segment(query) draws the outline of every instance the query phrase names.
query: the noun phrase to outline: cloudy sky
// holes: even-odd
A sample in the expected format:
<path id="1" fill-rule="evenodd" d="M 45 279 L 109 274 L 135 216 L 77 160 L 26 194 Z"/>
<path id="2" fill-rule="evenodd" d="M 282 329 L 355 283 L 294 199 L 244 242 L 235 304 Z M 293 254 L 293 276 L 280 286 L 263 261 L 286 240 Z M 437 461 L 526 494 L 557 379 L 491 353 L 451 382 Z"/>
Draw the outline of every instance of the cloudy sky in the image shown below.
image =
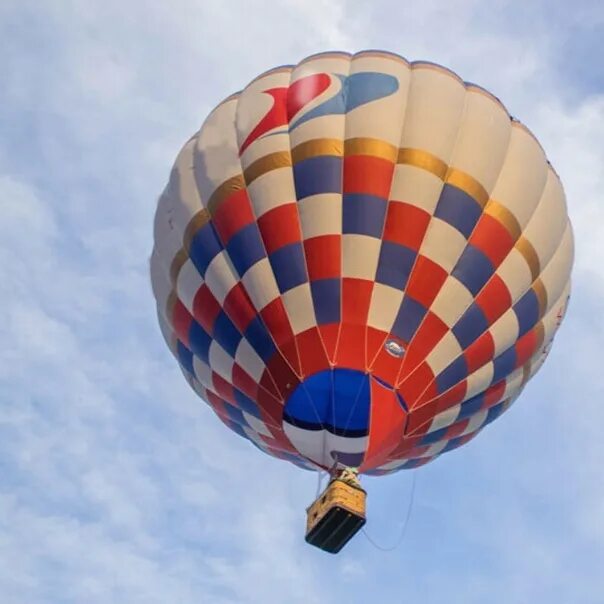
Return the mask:
<path id="1" fill-rule="evenodd" d="M 604 602 L 604 396 L 602 358 L 604 337 L 604 5 L 598 0 L 476 1 L 210 0 L 145 3 L 136 1 L 3 0 L 0 4 L 0 494 L 0 599 L 3 604 L 72 603 L 332 604 L 366 602 L 592 604 Z M 394 552 L 378 551 L 362 533 L 336 558 L 304 544 L 304 511 L 316 492 L 316 476 L 264 455 L 224 427 L 188 388 L 159 335 L 147 273 L 155 205 L 177 151 L 217 102 L 264 70 L 325 49 L 357 50 L 383 47 L 410 58 L 437 61 L 493 91 L 542 141 L 565 186 L 576 235 L 574 286 L 570 309 L 547 362 L 513 408 L 468 445 L 417 471 L 414 505 L 404 541 Z M 383 548 L 395 544 L 407 510 L 413 477 L 409 472 L 364 482 L 369 490 L 368 535 Z"/>

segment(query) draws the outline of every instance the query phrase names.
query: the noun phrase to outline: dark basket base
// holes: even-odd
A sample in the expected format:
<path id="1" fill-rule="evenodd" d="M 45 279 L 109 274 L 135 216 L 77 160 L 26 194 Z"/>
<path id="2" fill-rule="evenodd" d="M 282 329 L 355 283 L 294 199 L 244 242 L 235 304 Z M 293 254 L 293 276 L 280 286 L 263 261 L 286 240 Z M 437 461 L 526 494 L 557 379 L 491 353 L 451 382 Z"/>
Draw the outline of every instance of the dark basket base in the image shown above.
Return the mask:
<path id="1" fill-rule="evenodd" d="M 360 529 L 365 524 L 366 520 L 363 516 L 356 515 L 348 510 L 338 506 L 334 506 L 325 515 L 313 528 L 306 536 L 306 542 L 330 553 L 338 553 L 346 544 Z"/>

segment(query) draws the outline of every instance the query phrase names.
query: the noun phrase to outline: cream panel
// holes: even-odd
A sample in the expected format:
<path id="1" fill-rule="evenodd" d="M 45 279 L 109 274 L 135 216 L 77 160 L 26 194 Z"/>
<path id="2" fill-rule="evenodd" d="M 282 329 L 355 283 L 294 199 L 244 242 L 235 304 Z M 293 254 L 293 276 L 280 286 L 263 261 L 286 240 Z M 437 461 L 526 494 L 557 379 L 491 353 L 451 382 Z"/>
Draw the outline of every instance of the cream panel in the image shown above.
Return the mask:
<path id="1" fill-rule="evenodd" d="M 461 118 L 463 114 L 466 92 L 462 82 L 448 73 L 435 70 L 429 66 L 421 67 L 413 66 L 403 133 L 400 147 L 418 149 L 429 152 L 447 163 L 454 147 Z"/>

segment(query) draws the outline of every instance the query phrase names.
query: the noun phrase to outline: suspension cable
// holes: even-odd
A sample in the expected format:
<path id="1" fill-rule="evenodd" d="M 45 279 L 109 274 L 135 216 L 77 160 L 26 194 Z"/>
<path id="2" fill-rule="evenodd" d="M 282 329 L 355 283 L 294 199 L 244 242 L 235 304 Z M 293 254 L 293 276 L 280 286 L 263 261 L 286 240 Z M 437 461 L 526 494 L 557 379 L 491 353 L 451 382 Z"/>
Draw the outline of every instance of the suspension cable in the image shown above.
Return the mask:
<path id="1" fill-rule="evenodd" d="M 411 515 L 413 506 L 416 486 L 416 481 L 417 475 L 416 471 L 413 471 L 412 476 L 412 481 L 410 497 L 405 518 L 399 535 L 397 540 L 393 546 L 383 546 L 375 542 L 375 541 L 367 532 L 365 528 L 361 529 L 368 541 L 377 549 L 384 552 L 389 552 L 393 551 L 399 547 L 404 539 Z"/>
<path id="2" fill-rule="evenodd" d="M 315 500 L 318 499 L 318 498 L 322 491 L 323 480 L 324 476 L 328 475 L 328 472 L 324 470 L 320 469 L 318 470 L 317 471 L 317 489 L 316 493 Z"/>

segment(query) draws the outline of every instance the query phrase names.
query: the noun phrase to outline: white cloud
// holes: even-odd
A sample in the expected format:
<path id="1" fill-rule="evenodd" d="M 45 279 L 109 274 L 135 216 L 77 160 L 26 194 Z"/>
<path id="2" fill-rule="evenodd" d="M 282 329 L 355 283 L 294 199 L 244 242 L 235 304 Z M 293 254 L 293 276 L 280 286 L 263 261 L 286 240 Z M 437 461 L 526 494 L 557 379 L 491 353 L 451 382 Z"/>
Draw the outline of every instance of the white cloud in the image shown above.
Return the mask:
<path id="1" fill-rule="evenodd" d="M 398 601 L 422 597 L 423 601 L 480 602 L 568 601 L 595 602 L 602 584 L 594 569 L 602 563 L 601 411 L 602 387 L 596 380 L 604 323 L 598 312 L 602 290 L 602 97 L 591 96 L 570 104 L 551 65 L 557 39 L 542 29 L 534 35 L 496 23 L 500 10 L 474 1 L 422 4 L 288 1 L 277 5 L 267 2 L 183 2 L 150 6 L 138 3 L 1 4 L 5 53 L 0 59 L 5 98 L 0 117 L 6 135 L 0 146 L 0 394 L 0 557 L 10 562 L 0 567 L 2 602 L 175 602 L 242 603 Z M 153 206 L 178 149 L 213 104 L 265 69 L 329 47 L 354 49 L 389 46 L 408 57 L 438 60 L 491 89 L 539 136 L 564 181 L 577 236 L 577 272 L 572 309 L 545 368 L 514 409 L 468 447 L 422 470 L 415 510 L 402 548 L 390 556 L 376 551 L 360 536 L 340 557 L 329 557 L 303 544 L 304 509 L 314 494 L 314 478 L 264 456 L 222 426 L 186 386 L 159 337 L 147 275 Z M 406 504 L 408 476 L 368 481 L 372 513 L 368 530 L 388 543 Z M 591 559 L 571 563 L 588 551 Z"/>

